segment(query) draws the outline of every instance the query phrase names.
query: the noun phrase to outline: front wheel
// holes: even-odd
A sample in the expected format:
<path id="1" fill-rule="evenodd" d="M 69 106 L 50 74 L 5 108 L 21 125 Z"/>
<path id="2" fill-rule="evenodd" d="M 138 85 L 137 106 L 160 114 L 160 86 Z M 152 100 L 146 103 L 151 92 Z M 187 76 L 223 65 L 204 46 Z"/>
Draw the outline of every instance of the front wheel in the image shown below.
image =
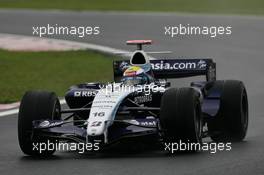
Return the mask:
<path id="1" fill-rule="evenodd" d="M 20 147 L 23 152 L 28 155 L 37 156 L 47 156 L 52 155 L 55 151 L 55 149 L 51 150 L 46 150 L 41 152 L 33 147 L 38 143 L 45 143 L 49 142 L 53 143 L 54 141 L 47 138 L 41 137 L 33 139 L 32 136 L 33 131 L 33 127 L 32 122 L 35 120 L 43 120 L 47 119 L 54 120 L 60 120 L 61 118 L 60 108 L 60 104 L 58 99 L 55 93 L 42 91 L 29 91 L 31 92 L 26 92 L 22 99 L 19 110 L 18 119 L 18 138 Z"/>
<path id="2" fill-rule="evenodd" d="M 199 94 L 192 88 L 181 88 L 179 89 L 173 88 L 166 90 L 162 98 L 161 103 L 160 120 L 161 126 L 164 131 L 164 138 L 165 142 L 176 142 L 193 143 L 200 144 L 202 140 L 202 126 L 203 128 L 201 113 L 201 107 L 199 99 Z M 192 151 L 194 150 L 189 150 Z"/>

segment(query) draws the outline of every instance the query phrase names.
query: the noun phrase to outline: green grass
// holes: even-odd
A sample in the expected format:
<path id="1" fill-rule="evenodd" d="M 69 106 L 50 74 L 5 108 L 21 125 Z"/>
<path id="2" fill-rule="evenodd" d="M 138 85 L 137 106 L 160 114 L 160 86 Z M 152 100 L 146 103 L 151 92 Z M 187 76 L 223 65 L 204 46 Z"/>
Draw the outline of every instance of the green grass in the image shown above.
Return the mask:
<path id="1" fill-rule="evenodd" d="M 113 59 L 112 57 L 89 51 L 74 51 L 52 52 L 12 52 L 0 50 L 0 103 L 8 103 L 20 100 L 26 90 L 47 90 L 56 92 L 59 96 L 63 96 L 69 87 L 74 84 L 92 81 L 108 81 L 112 80 L 112 63 Z"/>
<path id="2" fill-rule="evenodd" d="M 0 8 L 22 8 L 45 9 L 52 9 L 87 10 L 96 10 L 107 11 L 111 10 L 124 11 L 162 11 L 183 12 L 206 13 L 238 14 L 264 14 L 264 0 L 0 0 Z"/>

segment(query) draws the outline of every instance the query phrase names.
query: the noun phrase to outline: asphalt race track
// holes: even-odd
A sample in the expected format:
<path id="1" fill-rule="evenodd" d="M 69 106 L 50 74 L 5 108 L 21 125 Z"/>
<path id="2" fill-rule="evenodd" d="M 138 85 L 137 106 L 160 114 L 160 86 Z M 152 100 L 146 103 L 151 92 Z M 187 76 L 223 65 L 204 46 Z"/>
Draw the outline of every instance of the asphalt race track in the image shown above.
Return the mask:
<path id="1" fill-rule="evenodd" d="M 50 159 L 46 160 L 35 159 L 23 155 L 19 148 L 17 138 L 17 115 L 0 117 L 0 174 L 39 174 L 64 174 L 96 174 L 100 175 L 109 174 L 117 175 L 122 174 L 130 175 L 141 174 L 201 174 L 205 175 L 236 174 L 264 174 L 264 114 L 263 110 L 264 88 L 264 54 L 263 50 L 264 36 L 264 17 L 218 16 L 178 14 L 136 14 L 88 12 L 61 12 L 57 11 L 49 12 L 0 10 L 0 33 L 6 33 L 32 35 L 32 26 L 46 26 L 47 24 L 72 25 L 78 26 L 97 25 L 101 27 L 101 35 L 83 38 L 60 36 L 53 37 L 99 44 L 124 49 L 134 49 L 125 45 L 124 41 L 131 39 L 152 39 L 156 42 L 153 47 L 149 47 L 145 50 L 170 50 L 174 52 L 170 57 L 213 57 L 217 64 L 218 79 L 235 79 L 242 80 L 247 87 L 250 107 L 250 123 L 247 137 L 243 143 L 232 144 L 232 150 L 212 154 L 205 152 L 194 154 L 180 154 L 169 156 L 159 151 L 149 151 L 137 153 L 125 153 L 111 152 L 106 154 L 90 155 L 71 152 L 60 152 Z M 164 25 L 176 26 L 181 23 L 202 26 L 232 26 L 232 35 L 215 38 L 196 36 L 184 36 L 171 38 L 164 34 Z M 179 86 L 188 81 L 174 80 L 174 84 Z"/>

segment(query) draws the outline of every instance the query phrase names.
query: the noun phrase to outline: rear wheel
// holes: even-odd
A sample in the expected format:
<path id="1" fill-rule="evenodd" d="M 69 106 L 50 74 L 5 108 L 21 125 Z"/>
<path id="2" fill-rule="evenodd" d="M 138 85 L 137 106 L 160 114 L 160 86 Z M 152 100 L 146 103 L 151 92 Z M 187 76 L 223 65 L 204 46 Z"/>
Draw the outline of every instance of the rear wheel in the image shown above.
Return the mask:
<path id="1" fill-rule="evenodd" d="M 199 99 L 199 94 L 192 88 L 182 88 L 178 89 L 172 88 L 166 91 L 163 96 L 161 102 L 160 120 L 161 126 L 164 131 L 164 138 L 165 142 L 175 142 L 180 143 L 178 142 L 189 143 L 201 143 L 202 139 L 202 127 L 203 127 L 201 115 L 201 107 Z M 188 151 L 196 151 L 194 150 L 185 150 Z"/>
<path id="2" fill-rule="evenodd" d="M 33 144 L 35 145 L 38 143 L 46 143 L 48 142 L 53 143 L 54 141 L 47 138 L 42 137 L 38 138 L 32 138 L 32 129 L 33 127 L 32 122 L 35 120 L 49 119 L 52 120 L 61 120 L 60 108 L 60 104 L 58 99 L 55 93 L 50 92 L 38 91 L 29 91 L 31 92 L 26 92 L 22 99 L 19 111 L 18 118 L 18 138 L 20 147 L 23 152 L 28 155 L 39 156 L 47 156 L 52 155 L 55 151 L 55 149 L 51 150 L 46 150 L 40 153 L 38 150 L 34 149 Z"/>
<path id="3" fill-rule="evenodd" d="M 222 86 L 223 89 L 220 101 L 220 110 L 216 118 L 211 121 L 209 121 L 208 126 L 209 131 L 211 135 L 212 140 L 219 142 L 229 142 L 242 141 L 245 137 L 247 132 L 248 124 L 248 104 L 247 93 L 244 85 L 241 81 L 231 80 L 220 82 L 216 85 Z"/>

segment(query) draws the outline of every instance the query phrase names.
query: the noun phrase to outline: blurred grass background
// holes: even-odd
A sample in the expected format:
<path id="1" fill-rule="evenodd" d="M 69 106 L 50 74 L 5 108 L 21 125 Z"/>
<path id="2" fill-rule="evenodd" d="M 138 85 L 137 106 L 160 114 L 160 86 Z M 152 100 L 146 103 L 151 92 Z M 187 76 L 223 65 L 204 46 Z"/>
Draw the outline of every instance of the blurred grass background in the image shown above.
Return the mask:
<path id="1" fill-rule="evenodd" d="M 7 103 L 19 100 L 25 91 L 34 89 L 55 91 L 59 96 L 63 96 L 69 86 L 87 81 L 110 81 L 112 77 L 112 57 L 89 51 L 44 52 L 12 52 L 0 50 L 0 62 L 1 70 L 0 79 L 5 81 L 0 81 L 0 103 Z M 264 15 L 264 0 L 177 0 L 0 0 L 0 8 L 16 8 L 39 9 L 52 9 L 73 10 L 80 11 L 85 10 L 108 11 L 140 11 L 145 12 L 150 11 L 173 12 L 209 13 L 218 14 L 243 14 Z"/>
<path id="2" fill-rule="evenodd" d="M 0 0 L 0 8 L 21 8 L 44 9 L 56 9 L 79 10 L 88 10 L 111 11 L 154 11 L 177 12 L 207 13 L 234 14 L 253 14 L 260 15 L 264 14 L 264 0 Z"/>
<path id="3" fill-rule="evenodd" d="M 47 90 L 56 92 L 58 96 L 63 96 L 69 87 L 72 85 L 85 82 L 98 81 L 111 81 L 113 76 L 112 69 L 112 64 L 113 58 L 109 56 L 94 52 L 88 51 L 74 51 L 52 52 L 12 52 L 0 50 L 0 67 L 1 71 L 0 78 L 0 97 L 0 103 L 8 103 L 21 100 L 20 99 L 27 90 Z"/>

